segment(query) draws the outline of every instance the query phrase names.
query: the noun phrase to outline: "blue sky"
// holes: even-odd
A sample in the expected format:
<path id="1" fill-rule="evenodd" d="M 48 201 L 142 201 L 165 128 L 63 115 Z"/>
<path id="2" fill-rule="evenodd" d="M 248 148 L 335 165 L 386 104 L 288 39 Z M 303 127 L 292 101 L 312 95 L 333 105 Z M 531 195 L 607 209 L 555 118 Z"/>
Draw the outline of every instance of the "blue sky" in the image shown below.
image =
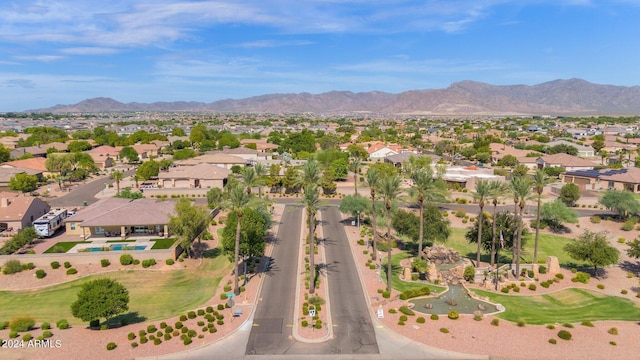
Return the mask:
<path id="1" fill-rule="evenodd" d="M 407 90 L 445 88 L 456 81 L 473 80 L 496 84 L 536 84 L 557 79 L 581 78 L 594 83 L 633 86 L 640 84 L 640 0 L 425 0 L 421 1 L 333 0 L 211 0 L 1 0 L 0 9 L 0 111 L 19 111 L 61 104 L 71 104 L 93 97 L 110 97 L 122 102 L 185 101 L 211 101 L 275 93 L 319 93 L 333 90 L 402 92 Z"/>

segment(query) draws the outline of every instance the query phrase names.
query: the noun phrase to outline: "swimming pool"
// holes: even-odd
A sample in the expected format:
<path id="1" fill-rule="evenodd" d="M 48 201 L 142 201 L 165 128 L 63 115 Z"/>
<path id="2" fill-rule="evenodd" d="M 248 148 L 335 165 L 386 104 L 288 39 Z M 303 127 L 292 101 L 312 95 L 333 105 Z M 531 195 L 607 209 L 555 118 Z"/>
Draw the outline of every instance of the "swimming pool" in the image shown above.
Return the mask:
<path id="1" fill-rule="evenodd" d="M 113 251 L 139 251 L 146 250 L 147 246 L 143 245 L 137 245 L 117 244 L 113 244 L 107 247 L 88 247 L 81 250 L 81 251 L 90 252 Z"/>

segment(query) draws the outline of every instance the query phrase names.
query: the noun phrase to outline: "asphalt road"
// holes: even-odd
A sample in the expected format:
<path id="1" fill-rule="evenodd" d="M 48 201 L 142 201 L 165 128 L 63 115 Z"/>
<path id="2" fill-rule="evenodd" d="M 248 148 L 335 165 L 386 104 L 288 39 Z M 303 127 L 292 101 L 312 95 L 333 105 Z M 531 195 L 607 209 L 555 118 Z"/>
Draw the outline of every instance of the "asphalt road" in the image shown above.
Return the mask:
<path id="1" fill-rule="evenodd" d="M 292 326 L 297 276 L 298 255 L 303 207 L 287 205 L 284 210 L 276 240 L 271 256 L 270 266 L 264 275 L 263 284 L 254 316 L 253 325 L 246 347 L 246 355 L 278 355 L 296 353 L 295 346 L 296 342 L 292 336 Z"/>
<path id="2" fill-rule="evenodd" d="M 66 195 L 59 197 L 45 200 L 50 204 L 51 207 L 78 207 L 83 206 L 85 201 L 89 206 L 99 200 L 94 196 L 98 194 L 109 184 L 114 183 L 114 180 L 108 177 L 104 178 L 100 178 L 85 184 L 81 184 L 74 188 Z M 130 176 L 135 174 L 135 170 L 124 171 L 125 176 Z M 57 184 L 53 184 L 50 186 L 57 186 Z"/>
<path id="3" fill-rule="evenodd" d="M 376 337 L 369 310 L 344 228 L 341 222 L 341 217 L 337 207 L 327 207 L 322 210 L 322 222 L 327 266 L 326 270 L 328 275 L 329 295 L 331 302 L 331 313 L 333 325 L 334 338 L 327 343 L 331 348 L 331 353 L 338 354 L 375 354 L 379 353 Z"/>

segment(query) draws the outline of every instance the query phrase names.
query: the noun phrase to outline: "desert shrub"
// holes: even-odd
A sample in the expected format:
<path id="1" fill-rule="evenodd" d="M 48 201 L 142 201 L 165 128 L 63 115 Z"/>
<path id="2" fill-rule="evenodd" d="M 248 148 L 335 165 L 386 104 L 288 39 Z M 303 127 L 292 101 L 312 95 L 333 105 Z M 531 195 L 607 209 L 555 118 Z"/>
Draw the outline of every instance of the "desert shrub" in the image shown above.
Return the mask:
<path id="1" fill-rule="evenodd" d="M 183 343 L 185 346 L 190 344 L 192 343 L 192 339 L 190 337 L 186 337 L 183 339 Z"/>
<path id="2" fill-rule="evenodd" d="M 602 284 L 599 284 L 598 283 L 597 288 L 602 290 L 606 287 Z"/>
<path id="3" fill-rule="evenodd" d="M 436 314 L 432 314 L 430 317 L 431 320 L 438 320 L 439 318 L 440 317 Z"/>
<path id="4" fill-rule="evenodd" d="M 170 326 L 168 326 L 164 328 L 165 333 L 169 333 L 173 332 L 174 329 Z"/>
<path id="5" fill-rule="evenodd" d="M 119 260 L 120 260 L 121 265 L 131 265 L 133 262 L 133 256 L 129 254 L 124 254 L 122 255 L 121 255 Z"/>
<path id="6" fill-rule="evenodd" d="M 399 318 L 400 321 L 405 322 L 409 319 L 408 318 L 406 315 L 401 315 Z"/>
<path id="7" fill-rule="evenodd" d="M 131 345 L 132 348 L 136 348 L 138 345 L 138 343 L 136 342 L 132 342 Z"/>
<path id="8" fill-rule="evenodd" d="M 307 320 L 302 320 L 301 325 L 303 327 L 307 327 L 309 325 Z"/>
<path id="9" fill-rule="evenodd" d="M 426 323 L 424 322 L 426 321 L 424 317 L 418 317 L 417 319 L 416 317 L 416 322 L 420 324 Z"/>
<path id="10" fill-rule="evenodd" d="M 385 298 L 390 298 L 390 292 L 388 291 L 383 291 L 382 293 L 382 297 Z"/>
<path id="11" fill-rule="evenodd" d="M 145 330 L 144 329 L 140 329 L 138 333 L 140 337 L 145 336 L 147 334 Z"/>
<path id="12" fill-rule="evenodd" d="M 430 289 L 427 287 L 422 287 L 424 288 L 413 290 L 408 290 L 401 293 L 399 297 L 401 300 L 405 300 L 416 297 L 430 295 Z"/>
<path id="13" fill-rule="evenodd" d="M 572 336 L 570 332 L 565 330 L 560 330 L 557 335 L 560 339 L 567 340 L 571 340 Z"/>
<path id="14" fill-rule="evenodd" d="M 53 261 L 52 263 L 51 261 L 51 265 L 50 263 L 52 269 L 58 269 L 60 267 L 60 263 L 57 261 Z"/>
<path id="15" fill-rule="evenodd" d="M 538 270 L 540 274 L 546 274 L 547 272 L 547 267 L 542 265 L 538 267 Z"/>
<path id="16" fill-rule="evenodd" d="M 222 304 L 218 304 L 217 306 L 217 310 L 224 310 L 224 305 Z"/>
<path id="17" fill-rule="evenodd" d="M 164 340 L 166 341 L 171 340 L 172 336 L 171 337 L 171 333 L 165 333 L 164 336 Z"/>
<path id="18" fill-rule="evenodd" d="M 618 237 L 618 243 L 621 243 L 622 244 L 626 242 L 626 239 L 624 237 L 620 237 L 619 239 Z"/>
<path id="19" fill-rule="evenodd" d="M 77 274 L 77 269 L 73 268 L 69 268 L 68 270 L 67 268 L 66 274 L 69 275 Z"/>
<path id="20" fill-rule="evenodd" d="M 47 330 L 43 331 L 42 337 L 45 338 L 49 338 L 53 336 L 52 332 L 50 330 Z"/>
<path id="21" fill-rule="evenodd" d="M 21 264 L 22 270 L 31 270 L 35 268 L 35 265 L 32 263 L 24 263 L 26 264 Z"/>
<path id="22" fill-rule="evenodd" d="M 9 328 L 14 331 L 21 332 L 25 332 L 31 330 L 35 325 L 35 319 L 31 317 L 27 316 L 21 316 L 17 317 L 14 317 L 9 323 Z"/>
<path id="23" fill-rule="evenodd" d="M 364 245 L 365 243 L 366 242 L 362 239 L 360 239 L 357 241 L 358 245 Z"/>
<path id="24" fill-rule="evenodd" d="M 615 346 L 618 344 L 614 341 L 610 341 L 609 344 Z"/>
<path id="25" fill-rule="evenodd" d="M 415 315 L 414 311 L 409 308 L 405 305 L 404 305 L 399 308 L 399 310 L 400 312 L 406 315 L 410 315 L 411 316 Z"/>
<path id="26" fill-rule="evenodd" d="M 16 260 L 8 260 L 2 268 L 2 271 L 5 275 L 17 273 L 22 271 L 23 269 L 22 265 L 21 265 L 20 261 Z"/>
<path id="27" fill-rule="evenodd" d="M 525 325 L 525 323 L 524 319 L 519 319 L 517 323 L 517 326 L 522 327 L 526 326 Z"/>
<path id="28" fill-rule="evenodd" d="M 183 321 L 187 321 L 187 316 L 183 314 L 181 316 L 180 314 L 179 320 L 185 322 Z"/>
<path id="29" fill-rule="evenodd" d="M 536 285 L 532 283 L 533 284 L 529 284 L 528 288 L 530 289 L 528 290 L 534 291 L 538 290 L 537 289 Z"/>
<path id="30" fill-rule="evenodd" d="M 502 289 L 501 287 L 501 292 L 505 293 L 509 293 L 510 288 L 508 287 L 503 287 Z"/>
<path id="31" fill-rule="evenodd" d="M 101 262 L 101 266 L 104 267 L 108 267 L 110 265 L 110 261 L 107 259 L 101 259 L 100 262 Z"/>
<path id="32" fill-rule="evenodd" d="M 405 325 L 405 321 L 401 320 L 399 320 L 397 324 L 401 326 L 404 326 Z"/>
<path id="33" fill-rule="evenodd" d="M 155 325 L 151 324 L 152 325 L 148 325 L 147 329 L 147 333 L 151 334 L 157 331 L 157 329 Z"/>
<path id="34" fill-rule="evenodd" d="M 12 329 L 9 333 L 9 338 L 13 339 L 14 338 L 18 337 L 19 335 L 19 333 L 17 331 L 13 330 Z"/>
<path id="35" fill-rule="evenodd" d="M 482 316 L 481 314 L 475 314 L 473 318 L 476 321 L 481 321 L 483 317 Z"/>
<path id="36" fill-rule="evenodd" d="M 499 326 L 499 320 L 498 318 L 494 318 L 493 320 L 492 318 L 491 325 L 495 326 Z"/>
<path id="37" fill-rule="evenodd" d="M 618 331 L 617 327 L 613 327 L 611 328 L 607 331 L 607 332 L 612 335 L 618 335 Z"/>
<path id="38" fill-rule="evenodd" d="M 549 325 L 546 325 L 546 328 L 551 330 L 555 329 L 555 325 L 551 324 L 547 324 Z"/>
<path id="39" fill-rule="evenodd" d="M 128 340 L 132 340 L 136 338 L 136 337 L 135 333 L 131 332 L 128 335 Z"/>
<path id="40" fill-rule="evenodd" d="M 459 318 L 459 313 L 456 311 L 450 310 L 452 311 L 449 311 L 447 316 L 448 316 L 449 319 L 456 320 Z"/>
<path id="41" fill-rule="evenodd" d="M 591 216 L 590 219 L 591 223 L 597 224 L 601 222 L 602 221 L 601 217 L 596 215 L 597 216 Z"/>
<path id="42" fill-rule="evenodd" d="M 140 260 L 138 259 L 134 259 L 133 261 L 133 265 L 137 265 L 140 264 Z"/>
<path id="43" fill-rule="evenodd" d="M 565 327 L 568 328 L 574 328 L 573 324 L 569 323 L 565 323 L 561 325 Z"/>
<path id="44" fill-rule="evenodd" d="M 89 327 L 94 328 L 95 328 L 99 327 L 100 323 L 100 320 L 96 319 L 95 320 L 91 320 L 89 323 Z"/>
<path id="45" fill-rule="evenodd" d="M 557 344 L 557 340 L 553 338 L 552 338 L 547 341 L 551 344 L 555 344 L 553 345 Z"/>
<path id="46" fill-rule="evenodd" d="M 190 319 L 195 319 L 196 317 L 196 313 L 194 311 L 190 311 L 187 313 L 187 317 Z"/>
<path id="47" fill-rule="evenodd" d="M 578 282 L 586 284 L 589 280 L 590 279 L 590 275 L 587 273 L 581 272 L 577 272 L 575 277 L 570 280 L 573 282 Z"/>
<path id="48" fill-rule="evenodd" d="M 117 346 L 117 344 L 113 342 L 109 342 L 106 346 L 106 349 L 109 350 L 114 350 Z"/>
<path id="49" fill-rule="evenodd" d="M 638 218 L 634 217 L 632 217 L 625 221 L 625 222 L 621 228 L 621 230 L 625 231 L 629 231 L 633 230 L 638 221 Z"/>
<path id="50" fill-rule="evenodd" d="M 22 340 L 24 341 L 28 341 L 32 339 L 34 337 L 29 333 L 27 333 L 23 335 Z"/>
<path id="51" fill-rule="evenodd" d="M 62 319 L 56 322 L 56 327 L 59 329 L 67 329 L 69 328 L 69 324 L 67 320 L 66 319 Z"/>
<path id="52" fill-rule="evenodd" d="M 521 292 L 520 291 L 520 287 L 515 286 L 514 288 L 513 286 L 513 291 L 517 293 Z"/>
<path id="53" fill-rule="evenodd" d="M 587 327 L 594 327 L 593 323 L 592 323 L 589 321 L 584 321 L 580 324 Z"/>
<path id="54" fill-rule="evenodd" d="M 446 334 L 450 332 L 449 331 L 448 328 L 440 328 L 439 331 Z"/>
<path id="55" fill-rule="evenodd" d="M 47 276 L 46 272 L 42 269 L 39 269 L 34 273 L 36 274 L 36 278 L 41 279 Z"/>
<path id="56" fill-rule="evenodd" d="M 564 275 L 561 273 L 557 273 L 559 274 L 555 274 L 555 277 L 561 280 L 564 279 Z"/>
<path id="57" fill-rule="evenodd" d="M 51 326 L 49 322 L 44 322 L 40 325 L 40 329 L 45 330 L 47 330 L 51 329 Z"/>
<path id="58" fill-rule="evenodd" d="M 170 259 L 166 259 L 165 263 L 167 264 L 165 265 L 172 265 L 176 262 L 174 260 L 169 258 Z"/>
<path id="59" fill-rule="evenodd" d="M 161 338 L 156 337 L 153 341 L 154 345 L 160 345 L 162 342 Z"/>
<path id="60" fill-rule="evenodd" d="M 549 288 L 550 286 L 553 282 L 554 281 L 548 280 L 546 281 L 545 281 L 539 284 L 541 285 L 541 286 L 545 288 Z"/>
<path id="61" fill-rule="evenodd" d="M 394 308 L 390 308 L 388 312 L 391 314 L 393 314 L 397 313 L 397 310 Z"/>
<path id="62" fill-rule="evenodd" d="M 65 263 L 64 261 L 64 265 L 63 263 L 65 269 L 67 269 L 71 268 L 71 266 L 70 262 L 66 261 Z"/>
<path id="63" fill-rule="evenodd" d="M 144 344 L 148 342 L 148 338 L 145 336 L 141 336 L 139 340 L 140 340 L 140 344 Z"/>
<path id="64" fill-rule="evenodd" d="M 623 289 L 622 291 L 621 289 L 621 294 L 625 295 L 629 292 L 625 289 Z"/>

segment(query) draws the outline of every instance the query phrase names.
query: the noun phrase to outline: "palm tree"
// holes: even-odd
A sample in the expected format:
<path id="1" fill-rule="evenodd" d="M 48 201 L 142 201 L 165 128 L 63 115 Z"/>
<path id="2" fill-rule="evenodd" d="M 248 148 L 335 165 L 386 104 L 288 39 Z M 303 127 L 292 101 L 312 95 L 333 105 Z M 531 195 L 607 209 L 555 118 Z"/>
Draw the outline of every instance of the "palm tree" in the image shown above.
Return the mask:
<path id="1" fill-rule="evenodd" d="M 315 216 L 318 210 L 319 204 L 319 194 L 317 185 L 311 184 L 304 188 L 304 192 L 302 202 L 306 208 L 308 219 L 308 229 L 309 231 L 308 236 L 309 240 L 310 276 L 309 280 L 310 284 L 310 292 L 312 295 L 315 291 L 315 264 L 314 260 L 315 250 Z"/>
<path id="2" fill-rule="evenodd" d="M 373 241 L 372 248 L 373 253 L 372 260 L 375 261 L 377 260 L 377 242 L 376 211 L 375 205 L 376 197 L 376 189 L 379 187 L 381 179 L 380 173 L 374 169 L 369 169 L 365 176 L 365 181 L 370 188 L 370 192 L 371 200 L 372 211 L 371 215 L 372 219 Z"/>
<path id="3" fill-rule="evenodd" d="M 264 177 L 266 174 L 266 167 L 261 163 L 256 163 L 254 167 L 255 173 L 258 180 L 256 181 L 258 188 L 259 193 L 259 197 L 262 198 L 262 187 L 264 184 Z"/>
<path id="4" fill-rule="evenodd" d="M 239 287 L 239 274 L 238 270 L 240 242 L 241 224 L 244 209 L 249 202 L 251 196 L 246 192 L 242 183 L 236 182 L 229 191 L 228 202 L 227 206 L 230 210 L 235 212 L 237 216 L 237 222 L 235 243 L 234 256 L 234 292 L 237 296 L 240 292 Z"/>
<path id="5" fill-rule="evenodd" d="M 135 182 L 136 189 L 137 188 L 139 187 L 139 182 L 141 179 L 140 175 L 136 174 L 135 173 L 132 177 L 132 178 Z"/>
<path id="6" fill-rule="evenodd" d="M 386 211 L 387 209 L 387 283 L 387 291 L 391 293 L 391 273 L 392 269 L 391 258 L 391 209 L 397 198 L 401 192 L 400 186 L 401 182 L 400 178 L 396 175 L 385 177 L 381 180 L 379 190 L 384 200 Z"/>
<path id="7" fill-rule="evenodd" d="M 517 224 L 516 243 L 514 247 L 514 255 L 516 266 L 516 280 L 520 275 L 520 257 L 522 236 L 523 224 L 523 210 L 526 205 L 526 201 L 531 198 L 532 190 L 532 180 L 528 177 L 514 177 L 511 182 L 511 189 L 517 206 L 516 211 Z M 519 216 L 517 211 L 518 207 L 520 211 Z"/>
<path id="8" fill-rule="evenodd" d="M 245 187 L 246 185 L 246 191 L 249 196 L 251 196 L 252 191 L 252 187 L 256 186 L 259 180 L 253 167 L 246 167 L 244 168 L 243 168 L 240 174 L 241 174 L 241 180 Z"/>
<path id="9" fill-rule="evenodd" d="M 422 259 L 424 254 L 423 253 L 424 221 L 423 214 L 425 201 L 429 202 L 436 201 L 443 201 L 446 197 L 446 188 L 442 186 L 438 186 L 438 184 L 443 184 L 434 181 L 432 167 L 426 167 L 424 168 L 419 168 L 411 173 L 411 177 L 414 183 L 409 192 L 412 197 L 416 198 L 419 206 L 419 225 L 418 254 L 419 258 Z"/>
<path id="10" fill-rule="evenodd" d="M 310 159 L 303 165 L 302 170 L 302 174 L 298 179 L 296 185 L 300 186 L 304 188 L 308 187 L 308 186 L 313 184 L 318 185 L 320 181 L 321 172 L 319 164 L 315 159 Z"/>
<path id="11" fill-rule="evenodd" d="M 482 231 L 484 211 L 484 207 L 486 201 L 490 195 L 490 191 L 491 189 L 488 181 L 484 179 L 481 179 L 476 182 L 475 186 L 475 190 L 473 194 L 473 198 L 478 201 L 479 208 L 480 210 L 477 218 L 478 224 L 477 254 L 477 258 L 476 267 L 480 267 L 481 255 L 482 235 Z"/>
<path id="12" fill-rule="evenodd" d="M 493 180 L 489 183 L 490 191 L 489 196 L 492 201 L 493 207 L 492 232 L 491 257 L 490 261 L 490 265 L 493 266 L 495 262 L 496 246 L 496 224 L 497 206 L 500 200 L 509 190 L 508 184 L 499 180 Z"/>
<path id="13" fill-rule="evenodd" d="M 540 223 L 541 199 L 544 188 L 549 182 L 548 178 L 546 174 L 543 170 L 539 169 L 534 173 L 533 179 L 533 188 L 537 196 L 537 204 L 536 225 L 536 229 L 534 247 L 533 263 L 537 264 L 538 252 L 539 235 Z"/>
<path id="14" fill-rule="evenodd" d="M 111 172 L 110 178 L 115 180 L 116 184 L 116 188 L 117 190 L 116 195 L 119 195 L 120 193 L 120 181 L 124 179 L 125 176 L 123 172 L 118 170 Z"/>
<path id="15" fill-rule="evenodd" d="M 360 168 L 361 168 L 362 164 L 359 158 L 355 157 L 356 158 L 352 158 L 348 165 L 348 170 L 354 173 L 354 185 L 355 195 L 358 195 L 357 186 Z"/>

